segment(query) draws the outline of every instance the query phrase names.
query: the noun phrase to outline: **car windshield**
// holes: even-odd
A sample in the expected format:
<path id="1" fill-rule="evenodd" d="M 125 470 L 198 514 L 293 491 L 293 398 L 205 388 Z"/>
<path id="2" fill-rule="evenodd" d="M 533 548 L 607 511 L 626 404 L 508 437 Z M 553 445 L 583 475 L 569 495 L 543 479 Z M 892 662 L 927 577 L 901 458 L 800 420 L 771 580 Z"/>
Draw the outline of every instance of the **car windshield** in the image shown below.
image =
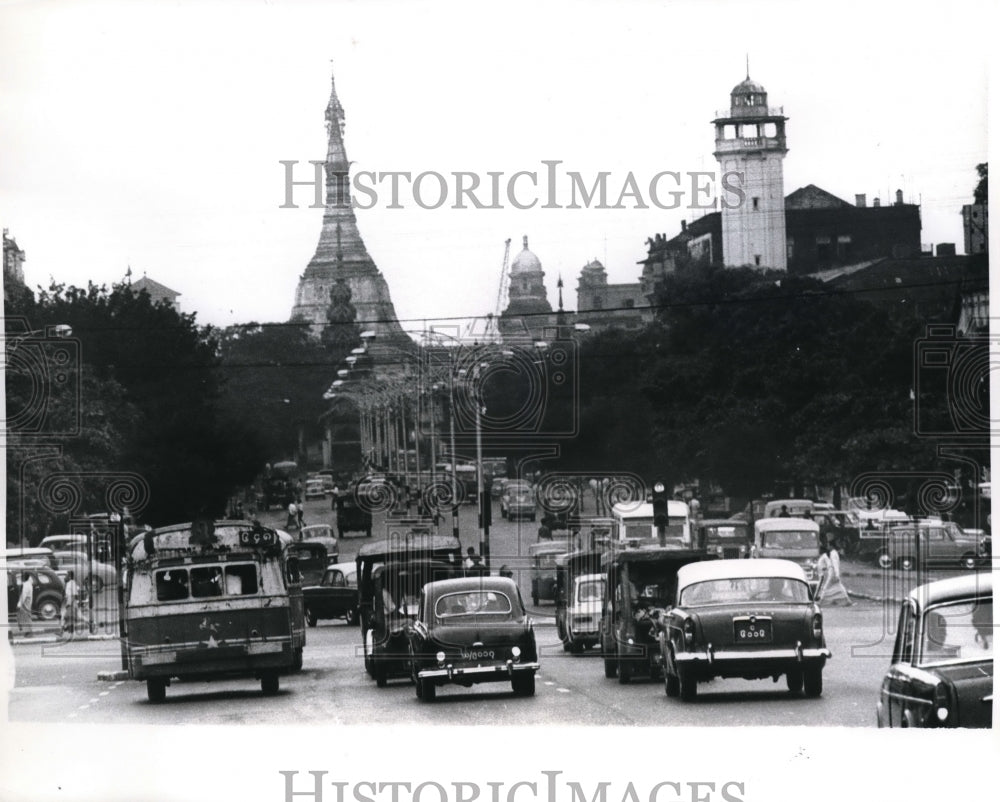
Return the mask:
<path id="1" fill-rule="evenodd" d="M 687 606 L 716 605 L 762 601 L 802 603 L 809 601 L 809 591 L 806 583 L 798 579 L 782 577 L 736 577 L 732 578 L 716 579 L 694 583 L 683 588 L 680 595 L 680 604 Z"/>
<path id="2" fill-rule="evenodd" d="M 306 527 L 302 532 L 302 537 L 305 539 L 328 538 L 332 538 L 332 532 L 331 527 L 324 525 L 319 526 L 314 526 Z"/>
<path id="3" fill-rule="evenodd" d="M 706 535 L 710 538 L 733 538 L 738 537 L 745 538 L 745 530 L 743 527 L 729 526 L 715 526 L 706 528 Z"/>
<path id="4" fill-rule="evenodd" d="M 817 535 L 812 531 L 790 530 L 776 531 L 762 533 L 762 547 L 767 548 L 798 549 L 818 549 Z"/>
<path id="5" fill-rule="evenodd" d="M 577 601 L 582 602 L 595 601 L 599 601 L 603 598 L 604 580 L 588 580 L 579 582 L 577 588 Z"/>
<path id="6" fill-rule="evenodd" d="M 921 654 L 920 665 L 931 665 L 953 661 L 993 659 L 993 611 L 992 598 L 978 601 L 968 601 L 930 607 L 924 614 L 921 638 Z"/>
<path id="7" fill-rule="evenodd" d="M 504 593 L 497 591 L 475 590 L 445 594 L 435 602 L 435 615 L 441 622 L 445 623 L 464 616 L 477 615 L 487 615 L 494 616 L 499 620 L 510 620 L 513 616 L 513 606 L 509 597 Z"/>

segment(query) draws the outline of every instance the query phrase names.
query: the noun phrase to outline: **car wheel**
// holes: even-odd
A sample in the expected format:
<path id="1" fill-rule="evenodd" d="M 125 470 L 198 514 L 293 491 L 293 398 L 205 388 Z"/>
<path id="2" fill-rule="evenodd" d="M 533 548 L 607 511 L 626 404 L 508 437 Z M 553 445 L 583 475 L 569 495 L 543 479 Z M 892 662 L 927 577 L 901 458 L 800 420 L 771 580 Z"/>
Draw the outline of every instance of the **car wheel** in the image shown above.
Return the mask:
<path id="1" fill-rule="evenodd" d="M 822 675 L 822 667 L 811 667 L 804 670 L 804 691 L 806 696 L 812 698 L 819 697 L 822 693 L 823 686 Z"/>
<path id="2" fill-rule="evenodd" d="M 417 683 L 418 689 L 418 695 L 421 700 L 425 702 L 430 702 L 434 701 L 436 694 L 436 686 L 431 678 L 426 678 L 424 679 L 419 679 Z"/>
<path id="3" fill-rule="evenodd" d="M 668 697 L 675 698 L 679 696 L 680 690 L 678 677 L 670 672 L 669 669 L 665 671 L 665 692 Z"/>
<path id="4" fill-rule="evenodd" d="M 564 652 L 571 652 L 571 645 L 569 641 L 562 637 L 562 647 Z"/>
<path id="5" fill-rule="evenodd" d="M 148 701 L 155 704 L 164 702 L 166 693 L 166 680 L 162 678 L 150 678 L 146 680 Z"/>
<path id="6" fill-rule="evenodd" d="M 292 665 L 292 669 L 295 671 L 300 671 L 303 666 L 303 648 L 299 648 L 295 650 Z"/>
<path id="7" fill-rule="evenodd" d="M 786 684 L 789 691 L 793 694 L 797 695 L 802 691 L 803 683 L 803 675 L 801 671 L 797 669 L 791 669 L 786 674 Z"/>
<path id="8" fill-rule="evenodd" d="M 605 678 L 612 679 L 617 676 L 617 663 L 615 658 L 608 657 L 604 657 L 604 672 Z"/>
<path id="9" fill-rule="evenodd" d="M 279 675 L 276 673 L 270 672 L 261 676 L 261 685 L 262 691 L 265 696 L 272 696 L 277 694 L 279 689 Z"/>
<path id="10" fill-rule="evenodd" d="M 678 689 L 681 700 L 686 702 L 693 701 L 697 695 L 697 682 L 690 668 L 682 666 L 678 668 Z"/>
<path id="11" fill-rule="evenodd" d="M 36 607 L 36 613 L 39 618 L 44 621 L 51 621 L 55 620 L 59 617 L 61 609 L 61 605 L 53 599 L 49 598 L 45 598 L 40 601 Z"/>
<path id="12" fill-rule="evenodd" d="M 632 678 L 632 666 L 629 661 L 618 658 L 617 665 L 617 674 L 619 684 L 625 685 L 630 683 Z"/>
<path id="13" fill-rule="evenodd" d="M 574 654 L 582 654 L 584 651 L 584 645 L 580 642 L 571 642 L 570 645 L 570 651 Z"/>
<path id="14" fill-rule="evenodd" d="M 905 556 L 899 558 L 897 562 L 899 569 L 903 571 L 908 571 L 913 570 L 914 566 L 914 561 L 913 557 L 909 556 Z"/>
<path id="15" fill-rule="evenodd" d="M 383 661 L 376 661 L 374 667 L 374 676 L 377 687 L 382 688 L 386 687 L 388 683 L 387 676 L 387 668 Z"/>
<path id="16" fill-rule="evenodd" d="M 350 626 L 354 626 L 357 622 L 357 611 L 352 609 L 348 611 L 345 615 L 346 623 Z"/>
<path id="17" fill-rule="evenodd" d="M 877 562 L 880 568 L 887 570 L 892 567 L 892 559 L 888 552 L 883 550 L 878 553 L 877 558 Z"/>
<path id="18" fill-rule="evenodd" d="M 314 611 L 307 607 L 305 612 L 306 614 L 306 621 L 309 627 L 316 627 L 318 619 Z"/>
<path id="19" fill-rule="evenodd" d="M 961 562 L 963 567 L 970 570 L 975 569 L 977 566 L 978 561 L 976 555 L 969 553 L 962 556 Z"/>
<path id="20" fill-rule="evenodd" d="M 529 697 L 535 695 L 535 678 L 534 673 L 529 671 L 514 675 L 512 678 L 512 688 L 516 696 Z"/>
<path id="21" fill-rule="evenodd" d="M 537 593 L 532 593 L 532 599 L 534 607 L 539 605 L 539 597 Z"/>
<path id="22" fill-rule="evenodd" d="M 364 664 L 365 669 L 369 676 L 374 678 L 374 670 L 373 659 L 371 655 L 370 648 L 371 629 L 367 629 L 363 634 Z"/>

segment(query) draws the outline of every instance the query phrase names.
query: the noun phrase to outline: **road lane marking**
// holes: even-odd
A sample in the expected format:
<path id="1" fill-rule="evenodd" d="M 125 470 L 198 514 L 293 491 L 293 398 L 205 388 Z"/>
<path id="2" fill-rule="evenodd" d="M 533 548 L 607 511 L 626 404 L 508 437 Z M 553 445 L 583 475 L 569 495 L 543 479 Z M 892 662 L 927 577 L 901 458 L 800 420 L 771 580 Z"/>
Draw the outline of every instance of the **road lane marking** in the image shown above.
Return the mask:
<path id="1" fill-rule="evenodd" d="M 557 691 L 563 693 L 570 693 L 570 690 L 566 688 L 557 688 Z"/>
<path id="2" fill-rule="evenodd" d="M 107 696 L 110 692 L 109 691 L 105 691 L 98 694 L 101 697 Z"/>
<path id="3" fill-rule="evenodd" d="M 544 684 L 547 686 L 553 686 L 555 683 L 552 681 L 544 681 Z"/>

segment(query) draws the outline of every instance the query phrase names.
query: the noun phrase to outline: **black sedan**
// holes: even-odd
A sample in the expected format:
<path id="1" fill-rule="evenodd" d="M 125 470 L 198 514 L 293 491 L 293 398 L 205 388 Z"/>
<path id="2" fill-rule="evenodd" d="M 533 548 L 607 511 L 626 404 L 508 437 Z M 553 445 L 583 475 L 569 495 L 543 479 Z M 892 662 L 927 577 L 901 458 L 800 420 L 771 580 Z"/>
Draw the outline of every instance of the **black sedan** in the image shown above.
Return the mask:
<path id="1" fill-rule="evenodd" d="M 945 727 L 988 728 L 992 726 L 993 679 L 993 598 L 991 573 L 981 573 L 937 581 L 918 587 L 903 601 L 891 664 L 883 680 L 877 705 L 878 727 Z"/>
<path id="2" fill-rule="evenodd" d="M 410 663 L 418 699 L 433 701 L 438 686 L 451 683 L 469 687 L 476 683 L 509 681 L 516 696 L 532 696 L 535 690 L 535 674 L 539 667 L 534 631 L 515 582 L 507 577 L 484 576 L 442 580 L 429 583 L 422 589 L 417 620 L 409 632 Z"/>
<path id="3" fill-rule="evenodd" d="M 789 692 L 817 698 L 822 692 L 822 670 L 831 653 L 825 644 L 822 615 L 812 596 L 802 567 L 788 560 L 762 558 L 691 563 L 678 570 L 676 605 L 661 622 L 660 642 L 664 660 L 666 693 L 689 702 L 697 696 L 697 683 L 717 677 L 741 677 L 747 679 L 778 678 L 784 674 Z"/>
<path id="4" fill-rule="evenodd" d="M 310 627 L 316 626 L 318 620 L 344 618 L 350 626 L 357 622 L 359 595 L 356 579 L 356 568 L 354 562 L 328 565 L 319 583 L 315 585 L 306 585 L 303 589 L 306 619 Z"/>

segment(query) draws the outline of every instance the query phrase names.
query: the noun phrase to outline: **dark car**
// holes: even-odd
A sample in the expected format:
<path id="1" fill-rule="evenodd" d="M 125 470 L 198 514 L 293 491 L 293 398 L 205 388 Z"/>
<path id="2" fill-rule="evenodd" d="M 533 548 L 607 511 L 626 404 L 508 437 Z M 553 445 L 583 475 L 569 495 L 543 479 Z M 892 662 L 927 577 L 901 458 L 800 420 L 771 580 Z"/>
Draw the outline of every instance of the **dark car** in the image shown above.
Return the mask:
<path id="1" fill-rule="evenodd" d="M 842 555 L 853 555 L 859 553 L 861 546 L 861 523 L 857 515 L 853 511 L 833 510 L 815 510 L 813 518 L 819 525 L 821 542 L 825 542 L 836 548 Z"/>
<path id="2" fill-rule="evenodd" d="M 993 681 L 993 611 L 992 574 L 982 573 L 941 580 L 916 587 L 903 602 L 890 666 L 882 682 L 877 709 L 878 727 L 945 727 L 988 728 L 992 727 Z"/>
<path id="3" fill-rule="evenodd" d="M 64 597 L 64 583 L 52 569 L 40 566 L 18 566 L 8 565 L 6 570 L 7 582 L 8 614 L 12 616 L 16 615 L 22 580 L 22 575 L 25 571 L 31 575 L 34 585 L 32 610 L 34 617 L 46 622 L 56 621 L 60 615 Z"/>
<path id="4" fill-rule="evenodd" d="M 424 587 L 419 602 L 419 616 L 409 633 L 411 676 L 415 683 L 417 697 L 428 703 L 435 698 L 437 686 L 457 684 L 467 687 L 484 682 L 510 682 L 515 695 L 532 696 L 535 690 L 535 675 L 539 667 L 534 631 L 515 582 L 507 577 L 482 576 L 431 582 Z"/>
<path id="5" fill-rule="evenodd" d="M 752 528 L 745 522 L 728 519 L 704 519 L 696 525 L 697 541 L 699 546 L 712 552 L 724 559 L 734 559 L 748 557 L 752 543 Z"/>
<path id="6" fill-rule="evenodd" d="M 894 526 L 884 530 L 876 557 L 877 564 L 884 569 L 896 567 L 902 570 L 912 570 L 919 566 L 923 568 L 935 568 L 952 567 L 958 565 L 967 569 L 974 569 L 988 559 L 983 555 L 981 538 L 967 534 L 953 522 L 922 522 L 918 524 Z"/>
<path id="7" fill-rule="evenodd" d="M 398 532 L 392 537 L 366 544 L 359 550 L 356 560 L 359 592 L 359 615 L 366 670 L 379 687 L 385 687 L 390 677 L 410 677 L 407 632 L 417 617 L 417 601 L 423 585 L 432 580 L 462 576 L 459 540 L 453 537 Z"/>
<path id="8" fill-rule="evenodd" d="M 300 580 L 303 586 L 316 584 L 321 581 L 329 561 L 326 547 L 322 543 L 314 541 L 298 541 L 289 545 L 287 553 L 289 560 L 296 560 L 295 566 L 298 572 Z"/>
<path id="9" fill-rule="evenodd" d="M 358 591 L 356 577 L 356 564 L 351 562 L 328 565 L 319 584 L 303 586 L 306 621 L 310 627 L 316 626 L 318 620 L 344 618 L 349 625 L 357 623 L 358 607 Z"/>
<path id="10" fill-rule="evenodd" d="M 532 566 L 531 589 L 532 602 L 537 607 L 542 600 L 551 601 L 556 601 L 557 565 L 556 559 L 570 550 L 571 546 L 570 542 L 566 540 L 547 540 L 529 546 L 528 551 Z"/>
<path id="11" fill-rule="evenodd" d="M 342 537 L 349 532 L 363 532 L 366 537 L 371 537 L 372 529 L 372 505 L 381 489 L 377 483 L 362 481 L 351 485 L 346 492 L 336 495 L 332 497 L 332 509 L 336 512 L 337 530 L 338 537 Z"/>
<path id="12" fill-rule="evenodd" d="M 639 547 L 605 553 L 602 559 L 602 572 L 606 577 L 600 626 L 600 641 L 604 659 L 605 678 L 618 678 L 620 684 L 628 684 L 637 674 L 659 679 L 663 670 L 661 652 L 658 640 L 658 621 L 674 599 L 678 570 L 691 562 L 710 559 L 714 556 L 703 550 L 645 545 Z"/>
<path id="13" fill-rule="evenodd" d="M 675 605 L 661 621 L 666 694 L 689 702 L 697 696 L 697 684 L 717 677 L 740 677 L 746 679 L 778 678 L 784 674 L 788 690 L 795 695 L 804 690 L 807 697 L 818 697 L 822 692 L 822 671 L 832 652 L 826 647 L 821 610 L 814 600 L 803 568 L 790 560 L 764 558 L 749 560 L 722 560 L 689 565 L 678 570 Z"/>

